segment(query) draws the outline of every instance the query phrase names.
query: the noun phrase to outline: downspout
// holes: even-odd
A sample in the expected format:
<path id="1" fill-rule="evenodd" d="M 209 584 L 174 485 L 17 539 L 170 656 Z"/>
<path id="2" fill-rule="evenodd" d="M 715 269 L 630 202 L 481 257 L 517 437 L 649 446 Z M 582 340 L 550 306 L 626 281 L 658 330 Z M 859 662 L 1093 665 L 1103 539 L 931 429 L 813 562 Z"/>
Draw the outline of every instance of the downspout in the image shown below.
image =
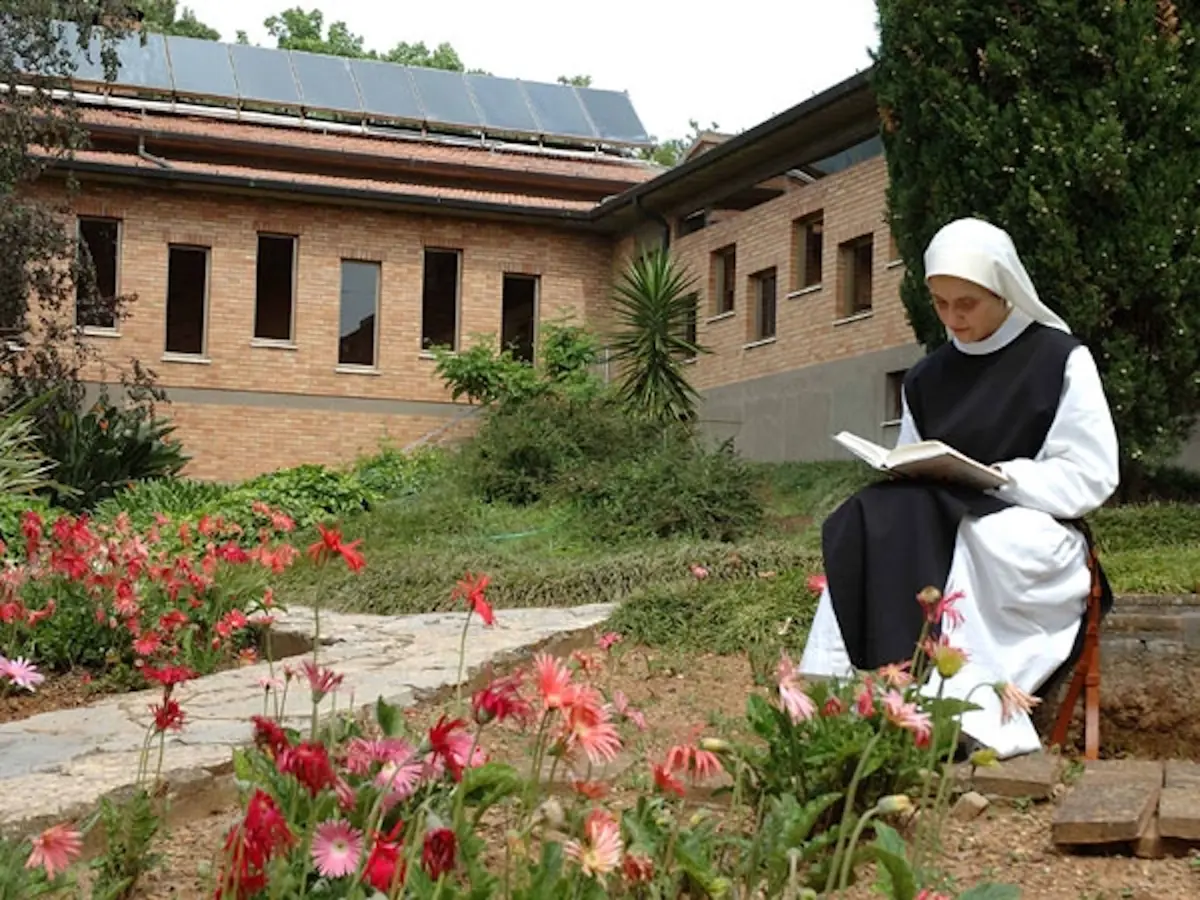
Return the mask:
<path id="1" fill-rule="evenodd" d="M 145 140 L 144 135 L 139 135 L 137 155 L 141 158 L 155 164 L 164 169 L 173 169 L 174 167 L 164 159 L 149 153 L 145 148 Z"/>
<path id="2" fill-rule="evenodd" d="M 657 222 L 662 226 L 663 232 L 663 251 L 669 251 L 671 243 L 671 228 L 667 219 L 660 213 L 648 209 L 643 205 L 641 196 L 637 194 L 634 198 L 634 206 L 643 217 L 651 219 Z"/>

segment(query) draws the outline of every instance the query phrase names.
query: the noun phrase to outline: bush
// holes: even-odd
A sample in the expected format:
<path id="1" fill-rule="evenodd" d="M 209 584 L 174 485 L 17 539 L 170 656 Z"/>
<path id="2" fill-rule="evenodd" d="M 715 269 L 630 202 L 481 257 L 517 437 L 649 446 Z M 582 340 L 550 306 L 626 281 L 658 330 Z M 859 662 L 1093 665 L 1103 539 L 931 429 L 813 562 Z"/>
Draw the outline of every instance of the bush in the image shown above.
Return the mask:
<path id="1" fill-rule="evenodd" d="M 53 503 L 72 511 L 93 510 L 96 505 L 134 482 L 173 477 L 190 461 L 180 443 L 172 438 L 175 427 L 143 406 L 119 407 L 102 398 L 87 411 L 65 410 L 60 412 L 52 427 L 43 427 L 41 442 L 43 450 L 56 464 L 54 479 L 68 490 L 52 490 L 50 495 Z"/>
<path id="2" fill-rule="evenodd" d="M 762 521 L 763 509 L 757 491 L 760 482 L 755 470 L 726 445 L 714 450 L 707 449 L 682 427 L 668 427 L 643 454 L 593 466 L 566 476 L 559 486 L 562 498 L 574 500 L 596 533 L 607 536 L 650 536 L 659 538 L 687 535 L 702 539 L 731 541 L 753 529 Z"/>
<path id="3" fill-rule="evenodd" d="M 127 514 L 135 528 L 147 528 L 160 514 L 176 521 L 198 518 L 198 512 L 219 501 L 233 490 L 229 485 L 185 479 L 165 479 L 137 483 L 102 502 L 95 508 L 95 517 L 102 521 L 113 521 L 121 513 Z"/>
<path id="4" fill-rule="evenodd" d="M 439 450 L 423 449 L 408 453 L 393 447 L 386 447 L 378 453 L 358 459 L 352 471 L 367 493 L 375 496 L 392 498 L 413 494 L 444 470 L 445 464 L 445 454 Z"/>

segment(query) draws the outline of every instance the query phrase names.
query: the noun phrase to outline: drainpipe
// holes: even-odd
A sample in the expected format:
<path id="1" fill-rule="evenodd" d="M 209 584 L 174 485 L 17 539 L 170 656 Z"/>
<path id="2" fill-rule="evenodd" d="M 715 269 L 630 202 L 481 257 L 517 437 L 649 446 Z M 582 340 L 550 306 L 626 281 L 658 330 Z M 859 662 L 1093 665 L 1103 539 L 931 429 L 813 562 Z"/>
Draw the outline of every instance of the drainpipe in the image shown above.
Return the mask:
<path id="1" fill-rule="evenodd" d="M 662 226 L 663 232 L 663 251 L 669 251 L 671 243 L 671 228 L 669 223 L 665 217 L 660 213 L 645 208 L 642 202 L 642 196 L 634 196 L 634 206 L 644 217 L 649 218 L 657 222 Z"/>
<path id="2" fill-rule="evenodd" d="M 164 169 L 173 169 L 174 167 L 164 159 L 149 153 L 145 148 L 145 140 L 144 136 L 139 136 L 137 155 L 141 158 L 153 163 Z"/>

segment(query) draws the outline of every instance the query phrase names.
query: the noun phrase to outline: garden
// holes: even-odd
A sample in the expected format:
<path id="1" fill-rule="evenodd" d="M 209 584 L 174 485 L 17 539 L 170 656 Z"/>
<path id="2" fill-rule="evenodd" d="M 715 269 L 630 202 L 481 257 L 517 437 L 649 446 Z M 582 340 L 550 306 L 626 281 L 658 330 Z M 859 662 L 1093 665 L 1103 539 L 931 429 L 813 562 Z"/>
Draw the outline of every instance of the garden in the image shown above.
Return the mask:
<path id="1" fill-rule="evenodd" d="M 950 772 L 962 705 L 916 693 L 927 668 L 962 664 L 950 641 L 934 642 L 910 664 L 844 684 L 805 684 L 794 671 L 820 587 L 819 528 L 826 513 L 876 474 L 856 463 L 757 465 L 700 438 L 692 425 L 692 395 L 679 366 L 630 365 L 631 376 L 608 386 L 594 374 L 599 341 L 586 329 L 562 320 L 544 325 L 537 366 L 519 363 L 484 340 L 460 355 L 438 351 L 438 369 L 453 394 L 487 406 L 476 434 L 458 446 L 408 452 L 389 446 L 340 469 L 306 465 L 233 484 L 196 483 L 178 475 L 187 460 L 167 421 L 142 409 L 100 402 L 72 424 L 81 449 L 65 465 L 37 439 L 36 412 L 13 409 L 2 426 L 9 467 L 1 526 L 7 560 L 0 617 L 1 717 L 10 721 L 132 690 L 157 690 L 134 794 L 104 801 L 93 817 L 0 844 L 0 897 L 65 896 L 186 897 L 666 897 L 853 896 L 999 898 L 1019 895 L 1001 860 L 973 847 L 980 836 L 948 816 L 957 793 Z M 593 643 L 471 674 L 466 687 L 402 710 L 382 702 L 332 715 L 344 676 L 322 662 L 319 641 L 308 657 L 272 661 L 269 636 L 275 616 L 290 606 L 390 616 L 446 609 L 464 617 L 463 643 L 516 608 L 598 603 L 617 604 Z M 176 688 L 203 675 L 267 660 L 276 674 L 233 762 L 240 802 L 224 816 L 169 829 L 158 785 L 165 741 L 188 726 Z M 1092 521 L 1117 592 L 1188 594 L 1200 580 L 1200 486 L 1189 474 L 1165 469 L 1148 479 L 1159 498 L 1100 510 Z M 287 690 L 311 697 L 312 717 L 302 728 L 269 715 Z M 923 598 L 935 622 L 955 600 L 933 592 Z M 668 259 L 641 272 L 671 287 Z M 1005 701 L 1019 707 L 1033 701 L 1014 690 Z M 92 837 L 97 848 L 86 862 L 75 862 Z M 991 766 L 986 752 L 968 764 Z M 1014 827 L 998 812 L 995 828 Z"/>

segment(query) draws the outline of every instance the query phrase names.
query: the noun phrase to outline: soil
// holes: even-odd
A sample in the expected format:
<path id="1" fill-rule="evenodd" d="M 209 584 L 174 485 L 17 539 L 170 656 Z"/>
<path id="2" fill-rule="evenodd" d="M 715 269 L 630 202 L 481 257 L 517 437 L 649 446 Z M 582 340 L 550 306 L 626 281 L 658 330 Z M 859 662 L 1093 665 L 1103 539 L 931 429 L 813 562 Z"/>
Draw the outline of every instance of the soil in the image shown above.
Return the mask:
<path id="1" fill-rule="evenodd" d="M 80 707 L 94 701 L 103 691 L 88 673 L 68 673 L 49 676 L 33 693 L 19 688 L 10 688 L 6 696 L 0 697 L 0 724 L 31 717 L 41 713 Z"/>
<path id="2" fill-rule="evenodd" d="M 1060 853 L 1049 840 L 1054 804 L 1007 805 L 995 801 L 981 817 L 970 823 L 949 822 L 944 838 L 942 868 L 960 891 L 984 879 L 1019 885 L 1025 900 L 1180 900 L 1200 896 L 1200 869 L 1189 859 L 1142 860 L 1126 854 L 1078 856 Z M 725 733 L 742 712 L 747 694 L 756 689 L 745 657 L 685 656 L 638 648 L 626 653 L 610 687 L 623 690 L 632 704 L 645 712 L 650 727 L 627 748 L 634 758 L 659 759 L 670 745 L 693 738 L 697 731 Z M 143 880 L 137 899 L 210 900 L 208 873 L 224 835 L 240 814 L 235 807 L 176 828 L 162 843 L 163 866 Z M 494 758 L 517 760 L 528 736 L 495 729 L 487 745 Z M 447 702 L 428 702 L 405 711 L 415 725 L 429 724 L 447 709 Z M 633 788 L 624 777 L 611 800 L 619 806 L 624 794 L 633 795 Z M 865 883 L 848 895 L 848 900 L 878 898 Z M 1109 733 L 1125 747 L 1131 731 L 1116 723 Z"/>

